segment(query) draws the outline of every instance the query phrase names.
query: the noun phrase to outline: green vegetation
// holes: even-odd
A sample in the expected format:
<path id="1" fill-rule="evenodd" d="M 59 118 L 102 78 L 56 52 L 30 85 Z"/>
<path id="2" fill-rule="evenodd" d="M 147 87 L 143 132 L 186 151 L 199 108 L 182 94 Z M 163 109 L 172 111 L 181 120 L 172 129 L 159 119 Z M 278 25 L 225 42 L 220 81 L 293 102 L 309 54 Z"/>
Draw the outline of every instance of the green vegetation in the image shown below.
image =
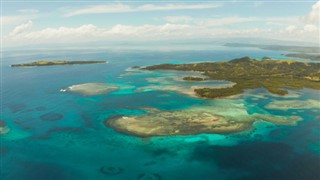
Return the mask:
<path id="1" fill-rule="evenodd" d="M 130 68 L 134 69 L 139 69 L 141 67 L 139 66 L 134 66 Z"/>
<path id="2" fill-rule="evenodd" d="M 306 54 L 300 53 L 302 54 L 286 54 L 285 56 L 289 57 L 293 57 L 298 58 L 307 59 L 316 61 L 320 61 L 320 54 Z"/>
<path id="3" fill-rule="evenodd" d="M 288 51 L 304 53 L 320 53 L 319 47 L 312 47 L 298 46 L 294 46 L 276 45 L 263 45 L 255 44 L 237 43 L 228 43 L 224 45 L 226 46 L 233 47 L 256 47 L 262 49 L 270 50 L 283 51 Z"/>
<path id="4" fill-rule="evenodd" d="M 205 78 L 190 76 L 186 76 L 188 77 L 184 77 L 183 80 L 188 81 L 202 81 L 207 80 Z"/>
<path id="5" fill-rule="evenodd" d="M 67 65 L 84 64 L 97 64 L 108 63 L 105 61 L 48 61 L 42 60 L 44 61 L 38 61 L 30 63 L 20 64 L 14 64 L 10 66 L 13 67 L 22 67 L 39 66 L 45 66 L 62 65 Z"/>
<path id="6" fill-rule="evenodd" d="M 193 71 L 200 71 L 204 75 L 209 77 L 209 79 L 216 80 L 227 80 L 237 83 L 233 87 L 216 89 L 206 88 L 195 89 L 195 92 L 198 96 L 206 98 L 215 98 L 231 96 L 243 93 L 245 89 L 264 88 L 266 89 L 271 93 L 282 95 L 289 93 L 284 89 L 300 89 L 305 88 L 320 89 L 320 63 L 309 63 L 290 60 L 273 60 L 269 59 L 261 60 L 252 59 L 248 57 L 244 57 L 225 62 L 212 62 L 188 64 L 165 64 L 150 66 L 141 69 L 152 70 L 170 70 Z"/>

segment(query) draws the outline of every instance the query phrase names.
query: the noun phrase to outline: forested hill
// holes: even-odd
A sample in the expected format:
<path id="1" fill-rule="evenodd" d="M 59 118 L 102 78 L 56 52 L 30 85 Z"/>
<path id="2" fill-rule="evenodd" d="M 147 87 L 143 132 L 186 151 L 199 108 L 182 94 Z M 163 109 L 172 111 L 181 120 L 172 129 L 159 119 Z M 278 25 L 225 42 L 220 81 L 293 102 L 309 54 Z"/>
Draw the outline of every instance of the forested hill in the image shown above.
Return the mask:
<path id="1" fill-rule="evenodd" d="M 273 60 L 269 58 L 266 58 L 262 60 L 252 59 L 248 57 L 244 57 L 231 60 L 227 62 L 210 62 L 186 64 L 163 64 L 145 67 L 141 69 L 150 70 L 170 70 L 193 71 L 199 71 L 213 80 L 228 80 L 237 83 L 236 85 L 230 88 L 213 89 L 205 88 L 195 90 L 198 96 L 203 97 L 210 98 L 223 97 L 242 93 L 246 89 L 251 89 L 261 87 L 268 89 L 272 93 L 283 95 L 287 94 L 288 92 L 281 88 L 296 89 L 309 88 L 316 89 L 320 89 L 320 63 L 312 63 L 300 62 L 292 60 Z"/>

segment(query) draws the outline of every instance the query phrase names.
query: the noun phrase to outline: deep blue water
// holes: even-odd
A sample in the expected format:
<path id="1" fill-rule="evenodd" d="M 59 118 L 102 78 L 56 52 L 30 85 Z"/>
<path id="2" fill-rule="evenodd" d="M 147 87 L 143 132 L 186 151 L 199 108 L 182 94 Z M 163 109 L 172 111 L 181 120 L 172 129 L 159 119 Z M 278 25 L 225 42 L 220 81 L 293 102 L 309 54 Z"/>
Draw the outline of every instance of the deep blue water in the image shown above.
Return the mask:
<path id="1" fill-rule="evenodd" d="M 164 110 L 172 110 L 183 109 L 215 102 L 215 100 L 202 100 L 174 92 L 154 90 L 141 92 L 135 92 L 138 88 L 150 85 L 146 78 L 159 78 L 162 73 L 125 75 L 129 67 L 137 65 L 141 66 L 164 63 L 182 63 L 208 61 L 223 61 L 244 56 L 259 58 L 266 56 L 282 59 L 286 59 L 280 52 L 252 49 L 220 48 L 218 50 L 204 51 L 72 51 L 4 52 L 2 64 L 2 87 L 1 118 L 10 129 L 9 133 L 1 136 L 1 179 L 99 179 L 147 179 L 147 175 L 164 179 L 291 179 L 302 179 L 311 180 L 320 178 L 320 108 L 287 110 L 268 110 L 264 106 L 272 101 L 283 100 L 304 100 L 309 99 L 320 100 L 319 91 L 307 89 L 291 92 L 301 94 L 297 97 L 287 98 L 270 95 L 264 89 L 257 89 L 247 95 L 231 101 L 244 104 L 248 109 L 248 113 L 264 113 L 283 116 L 296 115 L 304 119 L 295 126 L 278 126 L 271 123 L 261 122 L 255 124 L 255 129 L 247 132 L 226 135 L 210 134 L 203 134 L 187 136 L 144 138 L 138 138 L 119 133 L 105 126 L 103 122 L 109 117 L 117 115 L 134 115 L 146 113 L 141 107 L 152 107 Z M 99 82 L 118 85 L 123 88 L 120 91 L 104 95 L 90 96 L 81 96 L 77 94 L 60 92 L 59 89 L 80 83 Z M 28 68 L 10 68 L 10 64 L 35 61 L 41 59 L 66 59 L 71 60 L 107 60 L 109 64 L 63 66 Z M 110 175 L 102 172 L 101 167 L 113 167 L 122 170 L 119 174 Z M 49 117 L 46 121 L 42 116 L 50 114 L 58 115 L 60 118 Z M 266 98 L 254 98 L 254 94 L 264 94 Z M 173 74 L 165 74 L 162 76 L 170 76 Z"/>

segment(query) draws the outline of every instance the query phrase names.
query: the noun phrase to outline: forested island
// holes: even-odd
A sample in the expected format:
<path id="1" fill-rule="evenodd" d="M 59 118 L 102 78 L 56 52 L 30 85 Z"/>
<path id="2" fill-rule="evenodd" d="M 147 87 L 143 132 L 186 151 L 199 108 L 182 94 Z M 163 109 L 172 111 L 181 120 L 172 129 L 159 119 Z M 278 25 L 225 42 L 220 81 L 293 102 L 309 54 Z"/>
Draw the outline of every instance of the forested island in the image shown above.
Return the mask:
<path id="1" fill-rule="evenodd" d="M 14 64 L 10 66 L 13 67 L 24 67 L 41 66 L 46 66 L 63 65 L 69 65 L 86 64 L 104 64 L 108 62 L 106 61 L 59 61 L 51 61 L 41 60 L 43 61 L 38 61 L 30 63 L 20 64 Z"/>
<path id="2" fill-rule="evenodd" d="M 140 69 L 149 70 L 169 70 L 192 71 L 198 71 L 212 80 L 225 80 L 237 83 L 233 86 L 228 88 L 220 88 L 216 89 L 210 88 L 200 88 L 194 90 L 197 96 L 204 98 L 208 98 L 212 99 L 215 98 L 226 97 L 243 93 L 246 89 L 263 88 L 267 89 L 271 93 L 282 95 L 288 94 L 287 89 L 304 89 L 302 88 L 320 89 L 320 63 L 314 63 L 300 62 L 292 60 L 280 60 L 264 59 L 262 60 L 252 59 L 248 57 L 244 57 L 231 60 L 227 62 L 210 62 L 186 64 L 164 64 L 149 66 Z M 191 79 L 188 76 L 185 80 Z"/>
<path id="3" fill-rule="evenodd" d="M 320 53 L 319 47 L 311 46 L 308 47 L 304 46 L 297 46 L 279 45 L 271 45 L 255 44 L 237 43 L 226 43 L 225 46 L 232 47 L 254 47 L 267 50 L 285 51 L 297 52 L 302 53 Z"/>
<path id="4" fill-rule="evenodd" d="M 204 81 L 207 79 L 200 77 L 191 76 L 187 76 L 183 78 L 183 80 L 188 81 Z"/>

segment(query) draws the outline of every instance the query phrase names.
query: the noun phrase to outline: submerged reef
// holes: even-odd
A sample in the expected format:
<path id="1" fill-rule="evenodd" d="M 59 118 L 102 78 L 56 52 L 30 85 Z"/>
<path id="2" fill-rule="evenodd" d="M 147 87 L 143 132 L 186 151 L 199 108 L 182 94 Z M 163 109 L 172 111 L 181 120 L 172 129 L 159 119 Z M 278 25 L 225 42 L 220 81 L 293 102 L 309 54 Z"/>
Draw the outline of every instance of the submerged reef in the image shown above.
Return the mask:
<path id="1" fill-rule="evenodd" d="M 245 108 L 228 103 L 223 106 L 217 107 L 218 106 L 205 106 L 193 107 L 188 109 L 172 111 L 163 111 L 156 109 L 146 109 L 150 113 L 134 116 L 115 116 L 105 120 L 105 124 L 119 132 L 135 136 L 142 137 L 164 136 L 187 135 L 207 133 L 208 134 L 224 134 L 235 133 L 253 129 L 253 123 L 260 120 L 270 122 L 279 125 L 295 125 L 301 118 L 297 116 L 288 117 L 286 116 L 277 116 L 262 114 L 255 114 L 251 115 L 247 113 Z M 230 105 L 230 108 L 226 108 L 225 105 Z"/>
<path id="2" fill-rule="evenodd" d="M 103 166 L 100 168 L 100 172 L 108 175 L 117 175 L 122 173 L 123 171 L 123 169 L 119 167 L 109 166 Z"/>
<path id="3" fill-rule="evenodd" d="M 225 117 L 214 114 L 207 112 L 192 112 L 190 109 L 189 111 L 159 112 L 145 115 L 141 115 L 136 117 L 128 117 L 124 116 L 113 118 L 108 119 L 106 122 L 107 125 L 117 130 L 117 131 L 141 137 L 161 136 L 176 135 L 185 135 L 205 133 L 213 133 L 222 134 L 238 132 L 249 129 L 253 121 L 248 120 L 239 117 L 238 119 L 230 117 Z M 243 121 L 239 121 L 240 118 Z"/>
<path id="4" fill-rule="evenodd" d="M 7 128 L 6 123 L 4 120 L 0 119 L 0 135 L 7 134 L 10 130 L 11 129 Z"/>
<path id="5" fill-rule="evenodd" d="M 51 113 L 47 113 L 40 116 L 40 119 L 43 121 L 57 121 L 61 120 L 64 116 L 62 114 L 50 112 Z"/>
<path id="6" fill-rule="evenodd" d="M 63 65 L 68 65 L 85 64 L 104 64 L 108 62 L 104 61 L 51 61 L 41 60 L 43 61 L 38 61 L 30 63 L 20 64 L 14 64 L 10 66 L 13 67 L 24 67 L 41 66 L 46 66 Z"/>
<path id="7" fill-rule="evenodd" d="M 264 121 L 270 122 L 277 125 L 296 125 L 298 121 L 304 120 L 301 117 L 297 116 L 279 116 L 273 115 L 259 114 L 255 114 L 253 115 L 256 119 L 260 119 Z"/>
<path id="8" fill-rule="evenodd" d="M 275 110 L 282 110 L 299 109 L 306 109 L 319 108 L 320 106 L 320 100 L 314 100 L 310 99 L 305 101 L 299 100 L 280 100 L 274 101 L 266 105 L 265 108 Z"/>
<path id="9" fill-rule="evenodd" d="M 171 91 L 176 92 L 193 97 L 197 97 L 196 92 L 195 94 L 195 89 L 204 88 L 224 88 L 231 87 L 235 85 L 235 83 L 227 81 L 216 81 L 208 80 L 201 82 L 203 84 L 200 84 L 195 81 L 188 81 L 191 83 L 184 83 L 183 85 L 184 79 L 179 76 L 171 76 L 167 77 L 147 78 L 145 79 L 152 85 L 141 87 L 135 90 L 137 92 L 141 92 L 153 90 Z M 212 83 L 215 82 L 217 83 Z"/>
<path id="10" fill-rule="evenodd" d="M 198 88 L 193 91 L 197 94 L 197 96 L 210 99 L 224 97 L 241 94 L 247 89 L 264 88 L 268 90 L 271 93 L 279 95 L 285 95 L 289 93 L 286 89 L 304 89 L 302 88 L 320 89 L 320 84 L 318 80 L 320 77 L 320 63 L 312 63 L 300 62 L 292 60 L 276 60 L 266 59 L 262 60 L 252 59 L 248 57 L 244 57 L 242 58 L 234 59 L 227 62 L 211 62 L 187 64 L 163 64 L 145 67 L 141 69 L 148 70 L 168 70 L 191 71 L 201 72 L 211 80 L 225 80 L 237 83 L 231 87 L 221 88 Z"/>
<path id="11" fill-rule="evenodd" d="M 62 89 L 59 91 L 64 92 L 68 91 L 78 93 L 85 96 L 89 96 L 96 95 L 105 94 L 119 90 L 119 87 L 114 85 L 111 85 L 103 83 L 84 83 L 86 84 L 72 85 L 65 89 Z"/>
<path id="12" fill-rule="evenodd" d="M 160 175 L 156 173 L 144 173 L 146 174 L 141 174 L 138 176 L 138 180 L 161 180 L 162 179 Z"/>

